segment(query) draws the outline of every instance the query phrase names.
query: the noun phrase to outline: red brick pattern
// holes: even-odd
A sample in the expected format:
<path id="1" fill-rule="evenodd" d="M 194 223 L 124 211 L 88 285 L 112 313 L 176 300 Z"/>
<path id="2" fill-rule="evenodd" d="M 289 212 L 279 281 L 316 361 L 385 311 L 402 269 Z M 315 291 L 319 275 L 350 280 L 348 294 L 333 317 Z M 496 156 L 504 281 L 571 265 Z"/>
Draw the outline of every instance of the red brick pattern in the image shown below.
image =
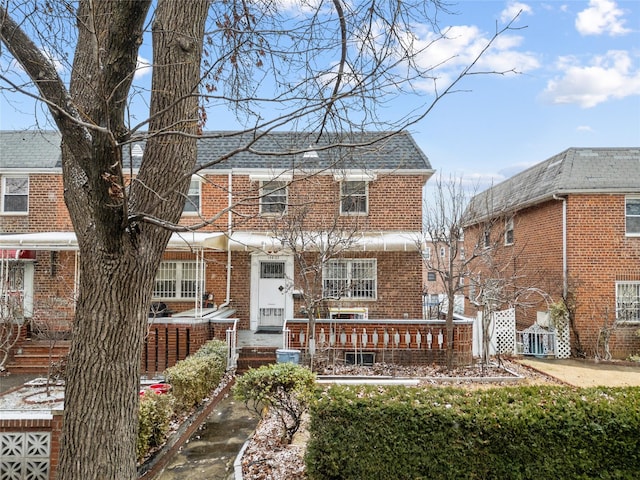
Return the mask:
<path id="1" fill-rule="evenodd" d="M 613 325 L 615 317 L 615 281 L 620 280 L 640 281 L 640 238 L 625 236 L 625 194 L 572 194 L 567 196 L 567 267 L 569 288 L 575 292 L 576 300 L 575 324 L 583 350 L 589 356 L 595 355 L 598 337 L 604 324 Z M 548 293 L 553 301 L 560 300 L 562 293 L 562 201 L 551 200 L 518 211 L 514 220 L 514 245 L 501 248 L 497 255 L 509 260 L 520 284 L 526 284 Z M 623 359 L 632 354 L 640 354 L 640 338 L 634 334 L 640 325 L 617 324 L 610 340 L 611 353 L 616 358 Z M 536 302 L 533 296 L 525 309 L 521 306 L 517 310 L 517 328 L 522 329 L 534 323 L 537 311 L 546 310 L 546 304 L 540 296 Z M 465 241 L 469 250 L 477 237 L 478 228 L 470 228 L 465 233 Z M 467 314 L 471 315 L 475 313 L 467 301 Z M 575 332 L 571 332 L 571 344 L 575 347 Z"/>

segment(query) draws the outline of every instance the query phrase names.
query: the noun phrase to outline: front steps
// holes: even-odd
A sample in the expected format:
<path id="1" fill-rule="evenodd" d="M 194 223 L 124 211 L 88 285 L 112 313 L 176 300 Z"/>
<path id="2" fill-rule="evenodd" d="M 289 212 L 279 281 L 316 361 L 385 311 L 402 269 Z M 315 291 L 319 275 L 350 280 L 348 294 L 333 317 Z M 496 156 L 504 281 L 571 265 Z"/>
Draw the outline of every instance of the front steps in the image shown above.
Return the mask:
<path id="1" fill-rule="evenodd" d="M 239 356 L 238 356 L 236 372 L 239 374 L 245 373 L 250 368 L 258 368 L 261 366 L 276 363 L 276 347 L 246 346 L 239 348 Z"/>
<path id="2" fill-rule="evenodd" d="M 19 348 L 13 355 L 6 366 L 7 371 L 14 374 L 42 374 L 46 375 L 49 370 L 50 364 L 55 364 L 64 359 L 68 353 L 70 345 L 70 341 L 66 340 L 58 340 L 53 343 L 47 340 L 31 340 L 23 342 Z"/>

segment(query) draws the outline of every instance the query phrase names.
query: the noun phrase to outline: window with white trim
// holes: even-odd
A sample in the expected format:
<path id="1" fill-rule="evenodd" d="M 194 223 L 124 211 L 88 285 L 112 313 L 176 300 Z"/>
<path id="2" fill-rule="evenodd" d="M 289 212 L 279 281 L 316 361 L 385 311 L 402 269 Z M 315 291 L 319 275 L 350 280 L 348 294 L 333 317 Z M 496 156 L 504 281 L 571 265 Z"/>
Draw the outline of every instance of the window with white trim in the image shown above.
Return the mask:
<path id="1" fill-rule="evenodd" d="M 195 214 L 200 213 L 201 197 L 201 182 L 199 177 L 195 177 L 191 180 L 185 203 L 183 213 L 191 214 Z"/>
<path id="2" fill-rule="evenodd" d="M 323 286 L 324 296 L 337 299 L 342 298 L 375 300 L 377 297 L 377 263 L 376 259 L 341 259 L 337 260 L 331 260 L 324 265 L 323 270 Z"/>
<path id="3" fill-rule="evenodd" d="M 422 254 L 423 260 L 428 261 L 430 261 L 431 257 L 431 249 L 430 247 L 426 247 L 422 250 Z"/>
<path id="4" fill-rule="evenodd" d="M 505 245 L 512 245 L 514 242 L 514 222 L 513 217 L 510 217 L 505 223 L 505 228 L 504 241 Z"/>
<path id="5" fill-rule="evenodd" d="M 364 181 L 342 181 L 340 185 L 340 213 L 347 215 L 363 215 L 368 213 L 368 182 Z"/>
<path id="6" fill-rule="evenodd" d="M 29 176 L 2 176 L 2 213 L 13 214 L 19 214 L 28 213 L 29 181 Z"/>
<path id="7" fill-rule="evenodd" d="M 616 320 L 623 322 L 640 322 L 640 282 L 630 281 L 616 282 Z"/>
<path id="8" fill-rule="evenodd" d="M 625 208 L 626 230 L 626 234 L 630 236 L 640 236 L 640 197 L 627 197 L 625 200 Z"/>
<path id="9" fill-rule="evenodd" d="M 197 288 L 198 278 L 198 266 L 196 261 L 162 261 L 156 275 L 153 294 L 154 299 L 194 299 L 198 290 L 203 292 L 203 281 L 201 276 L 200 281 L 200 289 Z"/>
<path id="10" fill-rule="evenodd" d="M 260 213 L 269 215 L 285 213 L 288 200 L 287 197 L 287 187 L 288 183 L 285 181 L 265 181 L 261 182 Z"/>

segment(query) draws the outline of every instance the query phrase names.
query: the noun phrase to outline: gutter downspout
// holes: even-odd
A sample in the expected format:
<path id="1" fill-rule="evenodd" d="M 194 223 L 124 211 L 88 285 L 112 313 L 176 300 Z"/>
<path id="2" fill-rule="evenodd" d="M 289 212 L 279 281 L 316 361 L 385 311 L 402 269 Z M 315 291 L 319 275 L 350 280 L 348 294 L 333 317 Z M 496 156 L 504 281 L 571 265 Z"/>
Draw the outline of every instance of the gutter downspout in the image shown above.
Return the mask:
<path id="1" fill-rule="evenodd" d="M 555 200 L 562 201 L 562 264 L 563 286 L 563 298 L 567 299 L 566 298 L 568 293 L 568 283 L 567 260 L 567 201 L 566 197 L 560 197 L 554 193 L 553 198 Z"/>
<path id="2" fill-rule="evenodd" d="M 226 293 L 224 302 L 217 308 L 220 308 L 228 306 L 230 302 L 231 272 L 232 264 L 231 266 L 232 257 L 231 250 L 228 246 L 227 251 L 226 282 Z M 229 241 L 231 239 L 232 231 L 232 212 L 231 208 L 232 204 L 232 171 L 228 175 L 228 214 L 227 237 Z"/>

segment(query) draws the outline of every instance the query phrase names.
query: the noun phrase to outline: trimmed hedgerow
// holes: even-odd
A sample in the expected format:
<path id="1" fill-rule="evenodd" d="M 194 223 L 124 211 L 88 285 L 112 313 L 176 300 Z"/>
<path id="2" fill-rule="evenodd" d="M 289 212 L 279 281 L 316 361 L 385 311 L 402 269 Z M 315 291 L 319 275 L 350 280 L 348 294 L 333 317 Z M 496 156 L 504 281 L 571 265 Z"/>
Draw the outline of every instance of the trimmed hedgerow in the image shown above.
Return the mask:
<path id="1" fill-rule="evenodd" d="M 150 392 L 140 397 L 139 414 L 139 426 L 136 447 L 137 456 L 139 460 L 143 458 L 151 448 L 161 445 L 165 440 L 170 427 L 170 422 L 174 414 L 173 405 L 175 400 L 173 396 L 169 394 L 158 394 Z"/>
<path id="2" fill-rule="evenodd" d="M 577 389 L 566 387 L 519 387 L 471 391 L 449 388 L 420 389 L 397 387 L 343 387 L 331 387 L 311 409 L 310 439 L 306 458 L 307 471 L 310 479 L 371 479 L 375 478 L 412 479 L 515 479 L 565 478 L 578 479 L 605 478 L 618 479 L 637 478 L 640 467 L 640 388 L 601 388 Z"/>
<path id="3" fill-rule="evenodd" d="M 168 369 L 164 374 L 172 387 L 170 393 L 165 394 L 145 393 L 140 399 L 138 436 L 136 446 L 138 460 L 144 459 L 150 449 L 163 443 L 169 430 L 170 422 L 179 412 L 184 412 L 201 403 L 220 383 L 226 370 L 226 343 L 218 340 L 213 340 L 204 344 L 197 352 Z"/>
<path id="4" fill-rule="evenodd" d="M 176 400 L 176 406 L 179 410 L 186 411 L 199 404 L 218 386 L 223 377 L 226 370 L 226 343 L 218 340 L 212 340 L 204 345 L 196 353 L 166 370 L 165 375 L 168 381 L 172 386 L 172 394 Z"/>

